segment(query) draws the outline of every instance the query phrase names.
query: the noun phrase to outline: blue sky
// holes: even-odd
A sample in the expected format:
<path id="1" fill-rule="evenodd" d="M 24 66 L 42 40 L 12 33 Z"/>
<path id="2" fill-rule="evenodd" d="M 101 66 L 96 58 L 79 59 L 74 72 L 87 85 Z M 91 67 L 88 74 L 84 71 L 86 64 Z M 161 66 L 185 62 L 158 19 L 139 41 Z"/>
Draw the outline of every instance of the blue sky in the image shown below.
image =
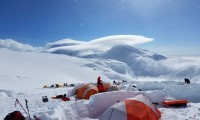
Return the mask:
<path id="1" fill-rule="evenodd" d="M 139 47 L 143 48 L 166 55 L 200 55 L 200 14 L 200 0 L 0 0 L 0 39 L 6 39 L 8 38 L 13 39 L 19 42 L 29 44 L 35 46 L 42 46 L 49 42 L 50 42 L 66 38 L 71 38 L 76 40 L 87 41 L 97 38 L 113 35 L 140 35 L 156 39 L 152 42 L 139 45 Z"/>

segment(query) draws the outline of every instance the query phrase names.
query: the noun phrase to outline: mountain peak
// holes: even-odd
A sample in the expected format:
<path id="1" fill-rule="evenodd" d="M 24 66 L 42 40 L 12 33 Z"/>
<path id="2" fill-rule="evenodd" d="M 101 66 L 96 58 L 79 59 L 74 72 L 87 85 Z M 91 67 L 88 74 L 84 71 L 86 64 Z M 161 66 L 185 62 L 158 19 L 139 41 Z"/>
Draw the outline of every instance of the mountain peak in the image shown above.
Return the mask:
<path id="1" fill-rule="evenodd" d="M 102 57 L 111 58 L 118 56 L 119 58 L 123 58 L 127 56 L 131 57 L 132 58 L 141 57 L 139 56 L 144 57 L 151 58 L 156 61 L 166 59 L 166 57 L 158 54 L 156 53 L 155 53 L 142 49 L 127 45 L 117 45 L 119 46 L 115 46 L 103 54 Z"/>

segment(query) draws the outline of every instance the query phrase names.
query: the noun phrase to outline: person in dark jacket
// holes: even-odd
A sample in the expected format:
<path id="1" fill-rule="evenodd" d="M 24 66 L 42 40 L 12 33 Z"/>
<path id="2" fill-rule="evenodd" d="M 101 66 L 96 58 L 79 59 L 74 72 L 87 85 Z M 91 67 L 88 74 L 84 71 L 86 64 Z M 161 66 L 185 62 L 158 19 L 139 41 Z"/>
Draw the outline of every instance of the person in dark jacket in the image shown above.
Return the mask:
<path id="1" fill-rule="evenodd" d="M 186 78 L 184 80 L 186 84 L 190 84 L 190 80 Z"/>
<path id="2" fill-rule="evenodd" d="M 114 85 L 116 85 L 116 81 L 114 79 L 113 84 Z"/>

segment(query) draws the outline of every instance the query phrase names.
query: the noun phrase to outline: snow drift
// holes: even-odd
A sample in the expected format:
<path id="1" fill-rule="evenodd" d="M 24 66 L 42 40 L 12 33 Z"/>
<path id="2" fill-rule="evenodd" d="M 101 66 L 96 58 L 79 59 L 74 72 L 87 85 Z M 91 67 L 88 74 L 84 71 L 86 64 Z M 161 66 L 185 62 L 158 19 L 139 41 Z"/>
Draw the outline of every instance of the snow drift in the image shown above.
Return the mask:
<path id="1" fill-rule="evenodd" d="M 200 89 L 200 85 L 199 83 L 195 83 L 193 84 L 178 85 L 174 85 L 168 86 L 163 90 L 165 92 L 172 97 L 178 99 L 186 99 L 190 101 L 191 102 L 200 102 L 200 98 L 199 93 Z"/>

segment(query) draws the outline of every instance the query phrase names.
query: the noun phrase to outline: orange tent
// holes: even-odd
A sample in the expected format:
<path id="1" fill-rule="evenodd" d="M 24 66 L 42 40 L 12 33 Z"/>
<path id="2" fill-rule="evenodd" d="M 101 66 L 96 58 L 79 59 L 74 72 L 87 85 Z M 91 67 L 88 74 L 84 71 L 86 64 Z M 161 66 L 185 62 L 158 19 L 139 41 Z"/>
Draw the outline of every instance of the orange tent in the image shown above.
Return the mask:
<path id="1" fill-rule="evenodd" d="M 129 98 L 123 101 L 124 102 L 119 102 L 115 104 L 109 108 L 101 115 L 100 120 L 159 120 L 161 116 L 161 114 L 159 110 L 153 105 L 147 97 L 142 94 L 140 94 L 132 98 Z"/>
<path id="2" fill-rule="evenodd" d="M 98 88 L 95 86 L 91 84 L 87 84 L 89 85 L 86 85 L 76 90 L 76 97 L 79 99 L 89 99 L 90 96 L 94 94 L 98 93 Z"/>

